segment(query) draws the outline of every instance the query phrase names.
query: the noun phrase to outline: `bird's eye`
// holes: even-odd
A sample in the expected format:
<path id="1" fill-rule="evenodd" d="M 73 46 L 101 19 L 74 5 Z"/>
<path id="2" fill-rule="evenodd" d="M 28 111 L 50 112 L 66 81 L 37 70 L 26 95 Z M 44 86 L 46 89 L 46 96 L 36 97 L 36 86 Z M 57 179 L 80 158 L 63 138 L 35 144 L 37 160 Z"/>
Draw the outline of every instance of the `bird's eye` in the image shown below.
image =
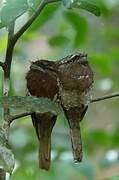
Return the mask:
<path id="1" fill-rule="evenodd" d="M 79 53 L 81 54 L 75 54 L 70 57 L 70 58 L 74 63 L 74 61 L 78 62 L 82 64 L 86 64 L 88 62 L 87 58 L 87 54 Z"/>
<path id="2" fill-rule="evenodd" d="M 78 61 L 80 58 L 81 57 L 77 54 L 75 54 L 70 57 L 72 61 Z"/>

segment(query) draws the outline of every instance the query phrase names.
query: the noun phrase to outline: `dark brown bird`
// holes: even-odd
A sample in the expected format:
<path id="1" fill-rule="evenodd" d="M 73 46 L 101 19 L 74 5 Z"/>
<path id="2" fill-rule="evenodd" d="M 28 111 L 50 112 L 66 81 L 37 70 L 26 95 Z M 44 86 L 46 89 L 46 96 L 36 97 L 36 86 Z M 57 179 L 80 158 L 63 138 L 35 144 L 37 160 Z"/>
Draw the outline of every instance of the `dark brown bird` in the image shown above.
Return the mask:
<path id="1" fill-rule="evenodd" d="M 87 60 L 87 55 L 79 53 L 74 55 L 69 56 L 56 62 L 44 60 L 40 60 L 32 63 L 29 71 L 26 76 L 27 82 L 27 87 L 31 95 L 39 97 L 46 97 L 52 100 L 57 101 L 61 104 L 67 117 L 70 129 L 70 133 L 72 145 L 72 149 L 75 161 L 79 163 L 82 159 L 82 145 L 81 141 L 80 122 L 83 118 L 86 112 L 89 98 L 89 90 L 92 85 L 93 81 L 93 74 Z M 39 166 L 43 169 L 48 170 L 50 166 L 50 162 L 51 140 L 51 135 L 53 127 L 55 124 L 57 117 L 50 113 L 39 114 L 33 113 L 32 115 L 32 119 L 34 127 L 35 127 L 38 138 L 40 140 L 39 157 Z"/>
<path id="2" fill-rule="evenodd" d="M 52 100 L 54 99 L 54 97 L 58 92 L 57 80 L 57 76 L 55 72 L 52 70 L 54 67 L 54 63 L 49 61 L 44 60 L 40 60 L 40 61 L 33 62 L 30 68 L 30 71 L 28 72 L 26 77 L 27 81 L 27 87 L 31 95 L 39 97 L 46 97 Z M 51 134 L 53 127 L 55 124 L 57 116 L 52 115 L 54 114 L 49 113 L 39 114 L 33 113 L 31 117 L 32 117 L 32 121 L 34 126 L 36 130 L 37 135 L 40 142 L 39 153 L 39 166 L 40 168 L 48 170 L 50 166 L 51 156 Z"/>

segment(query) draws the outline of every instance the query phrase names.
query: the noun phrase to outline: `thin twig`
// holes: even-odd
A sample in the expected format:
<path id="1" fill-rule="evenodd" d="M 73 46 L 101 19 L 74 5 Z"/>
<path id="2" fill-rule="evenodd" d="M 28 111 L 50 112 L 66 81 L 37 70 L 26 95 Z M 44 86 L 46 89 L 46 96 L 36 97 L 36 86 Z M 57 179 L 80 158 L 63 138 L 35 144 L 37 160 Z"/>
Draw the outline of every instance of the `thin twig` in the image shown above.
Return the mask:
<path id="1" fill-rule="evenodd" d="M 46 3 L 51 3 L 60 1 L 62 0 L 46 0 Z"/>
<path id="2" fill-rule="evenodd" d="M 104 100 L 112 98 L 117 97 L 119 96 L 119 92 L 117 92 L 110 95 L 107 95 L 100 97 L 95 98 L 90 100 L 90 103 L 92 103 Z"/>
<path id="3" fill-rule="evenodd" d="M 11 66 L 13 53 L 14 47 L 14 43 L 13 39 L 14 33 L 14 22 L 13 22 L 9 25 L 8 30 L 8 40 L 7 44 L 6 55 L 4 65 L 5 66 L 4 71 L 4 77 L 5 79 L 9 79 L 10 81 L 10 76 Z"/>
<path id="4" fill-rule="evenodd" d="M 46 4 L 60 1 L 62 0 L 42 0 L 40 4 L 36 10 L 30 18 L 23 26 L 14 36 L 14 43 L 16 43 L 16 42 L 21 36 L 30 26 L 38 16 L 39 16 Z"/>
<path id="5" fill-rule="evenodd" d="M 33 112 L 28 112 L 30 113 L 23 113 L 18 115 L 12 116 L 11 121 L 10 123 L 15 120 L 23 117 L 31 115 Z"/>

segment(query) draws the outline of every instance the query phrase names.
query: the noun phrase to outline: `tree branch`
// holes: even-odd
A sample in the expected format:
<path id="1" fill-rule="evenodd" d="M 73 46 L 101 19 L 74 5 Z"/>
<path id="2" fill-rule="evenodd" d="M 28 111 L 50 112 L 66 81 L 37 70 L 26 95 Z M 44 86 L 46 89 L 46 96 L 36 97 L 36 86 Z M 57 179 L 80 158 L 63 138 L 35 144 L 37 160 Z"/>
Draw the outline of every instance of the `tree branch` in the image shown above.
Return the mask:
<path id="1" fill-rule="evenodd" d="M 14 43 L 16 43 L 16 42 L 21 36 L 29 27 L 39 15 L 45 6 L 46 4 L 60 1 L 62 0 L 42 0 L 40 4 L 36 10 L 30 18 L 24 25 L 14 36 Z"/>
<path id="2" fill-rule="evenodd" d="M 107 95 L 100 97 L 95 98 L 90 100 L 90 103 L 92 103 L 104 100 L 112 98 L 117 97 L 119 96 L 119 92 L 117 92 L 110 95 Z"/>
<path id="3" fill-rule="evenodd" d="M 115 92 L 117 93 L 114 93 L 110 95 L 106 95 L 101 97 L 95 98 L 90 100 L 90 103 L 92 103 L 104 100 L 112 98 L 117 97 L 119 96 L 119 92 Z M 11 123 L 15 120 L 23 117 L 31 115 L 33 112 L 28 112 L 24 113 L 17 115 L 11 117 L 10 123 Z"/>

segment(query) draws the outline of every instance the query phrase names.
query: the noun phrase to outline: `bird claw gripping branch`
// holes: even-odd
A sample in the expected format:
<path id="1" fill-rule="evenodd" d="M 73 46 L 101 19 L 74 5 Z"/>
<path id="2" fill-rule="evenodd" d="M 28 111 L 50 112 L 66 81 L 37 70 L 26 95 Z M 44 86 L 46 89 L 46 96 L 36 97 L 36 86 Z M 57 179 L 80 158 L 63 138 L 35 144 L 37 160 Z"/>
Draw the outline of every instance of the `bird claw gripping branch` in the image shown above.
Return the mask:
<path id="1" fill-rule="evenodd" d="M 27 87 L 29 91 L 32 96 L 41 97 L 46 97 L 61 104 L 62 107 L 67 118 L 70 130 L 70 134 L 73 154 L 75 162 L 80 162 L 82 159 L 82 147 L 80 127 L 80 123 L 84 116 L 87 110 L 90 96 L 90 93 L 89 93 L 93 83 L 93 73 L 87 59 L 87 54 L 78 53 L 66 57 L 60 60 L 55 62 L 46 60 L 39 60 L 32 63 L 26 77 L 27 83 Z M 50 169 L 51 149 L 51 134 L 57 118 L 57 116 L 50 113 L 38 114 L 34 112 L 31 117 L 32 117 L 33 124 L 36 130 L 37 135 L 40 142 L 39 155 L 39 167 L 46 170 Z"/>

